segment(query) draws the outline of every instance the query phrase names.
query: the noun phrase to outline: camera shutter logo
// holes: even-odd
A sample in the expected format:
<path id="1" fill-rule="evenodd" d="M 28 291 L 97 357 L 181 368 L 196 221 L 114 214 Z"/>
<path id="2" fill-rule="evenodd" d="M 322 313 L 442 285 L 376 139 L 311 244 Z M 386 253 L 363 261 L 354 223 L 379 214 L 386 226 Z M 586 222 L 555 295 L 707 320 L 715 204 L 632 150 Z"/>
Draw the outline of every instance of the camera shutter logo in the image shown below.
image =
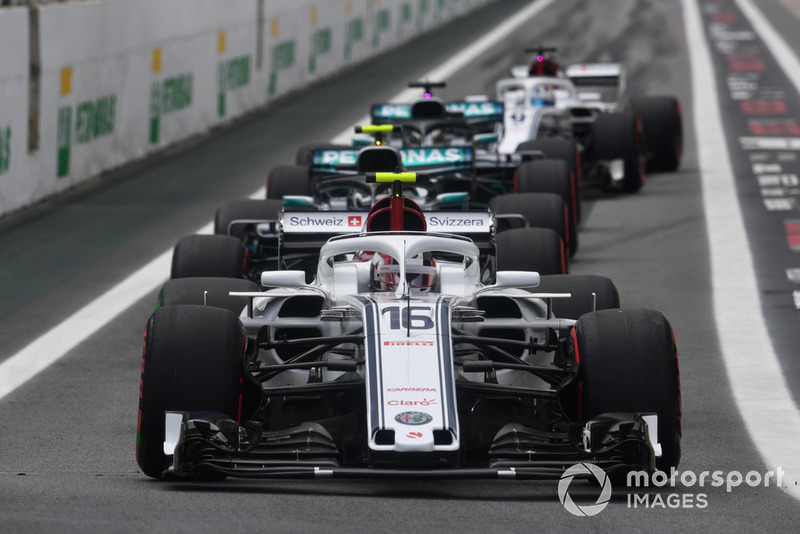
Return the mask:
<path id="1" fill-rule="evenodd" d="M 582 463 L 574 465 L 565 471 L 559 482 L 558 489 L 558 494 L 560 501 L 567 511 L 577 516 L 592 516 L 598 514 L 607 506 L 611 496 L 611 483 L 609 478 L 601 468 L 593 464 Z M 584 476 L 588 474 L 593 475 L 602 489 L 600 495 L 595 504 L 580 506 L 574 503 L 568 492 L 570 484 L 576 475 L 580 475 Z"/>

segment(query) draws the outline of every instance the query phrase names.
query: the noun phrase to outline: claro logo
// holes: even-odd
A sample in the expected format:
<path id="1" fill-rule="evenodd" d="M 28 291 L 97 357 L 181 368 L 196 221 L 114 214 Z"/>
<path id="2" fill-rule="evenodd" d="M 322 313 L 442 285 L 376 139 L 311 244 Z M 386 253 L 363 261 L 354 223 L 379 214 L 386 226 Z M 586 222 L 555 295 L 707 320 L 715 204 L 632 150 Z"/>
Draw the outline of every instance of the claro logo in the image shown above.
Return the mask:
<path id="1" fill-rule="evenodd" d="M 422 406 L 439 405 L 436 399 L 426 399 L 412 401 L 408 400 L 391 400 L 387 402 L 387 406 Z"/>

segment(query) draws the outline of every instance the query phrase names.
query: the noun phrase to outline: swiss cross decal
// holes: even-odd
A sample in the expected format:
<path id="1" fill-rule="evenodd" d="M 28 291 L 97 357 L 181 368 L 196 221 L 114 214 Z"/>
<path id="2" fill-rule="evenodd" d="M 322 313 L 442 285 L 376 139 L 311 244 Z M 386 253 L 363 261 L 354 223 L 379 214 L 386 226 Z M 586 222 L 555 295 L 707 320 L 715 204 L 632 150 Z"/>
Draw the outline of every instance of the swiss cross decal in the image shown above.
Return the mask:
<path id="1" fill-rule="evenodd" d="M 348 219 L 348 226 L 353 227 L 360 227 L 362 224 L 362 217 L 360 216 L 349 216 Z"/>

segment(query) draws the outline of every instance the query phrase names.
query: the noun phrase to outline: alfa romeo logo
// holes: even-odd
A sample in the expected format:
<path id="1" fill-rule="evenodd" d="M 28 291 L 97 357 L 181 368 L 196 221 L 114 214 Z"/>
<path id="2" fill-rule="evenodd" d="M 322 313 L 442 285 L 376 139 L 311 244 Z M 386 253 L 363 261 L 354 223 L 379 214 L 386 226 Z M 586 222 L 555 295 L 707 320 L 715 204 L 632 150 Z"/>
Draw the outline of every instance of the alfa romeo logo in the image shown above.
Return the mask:
<path id="1" fill-rule="evenodd" d="M 607 505 L 611 496 L 611 483 L 609 478 L 603 470 L 596 465 L 587 463 L 581 463 L 574 465 L 565 471 L 559 482 L 558 489 L 558 494 L 560 501 L 567 511 L 577 516 L 592 516 L 601 512 Z M 574 503 L 568 492 L 570 484 L 576 475 L 586 475 L 589 474 L 593 475 L 602 488 L 600 495 L 595 504 L 579 506 Z"/>
<path id="2" fill-rule="evenodd" d="M 424 412 L 412 411 L 401 413 L 395 416 L 395 420 L 399 423 L 409 425 L 422 425 L 432 421 L 432 416 Z"/>

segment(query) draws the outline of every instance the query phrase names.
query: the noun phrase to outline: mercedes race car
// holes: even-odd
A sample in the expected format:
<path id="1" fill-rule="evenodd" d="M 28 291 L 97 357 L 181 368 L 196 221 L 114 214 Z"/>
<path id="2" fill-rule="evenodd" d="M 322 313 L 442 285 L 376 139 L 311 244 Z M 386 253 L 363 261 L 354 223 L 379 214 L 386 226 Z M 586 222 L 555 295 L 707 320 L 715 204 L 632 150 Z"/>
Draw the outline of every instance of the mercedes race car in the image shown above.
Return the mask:
<path id="1" fill-rule="evenodd" d="M 247 277 L 257 282 L 263 269 L 303 269 L 311 280 L 316 272 L 319 249 L 329 234 L 360 230 L 370 205 L 391 192 L 391 185 L 367 180 L 367 175 L 376 171 L 403 169 L 424 169 L 425 179 L 403 184 L 402 194 L 428 209 L 436 207 L 429 220 L 433 230 L 468 234 L 474 239 L 476 230 L 484 233 L 482 254 L 484 258 L 494 257 L 497 240 L 509 239 L 504 233 L 536 229 L 541 236 L 520 248 L 536 252 L 537 269 L 544 274 L 566 273 L 573 240 L 574 227 L 569 226 L 569 212 L 561 196 L 555 193 L 519 193 L 496 196 L 481 208 L 467 209 L 468 194 L 463 191 L 447 191 L 447 186 L 463 181 L 465 188 L 473 183 L 473 153 L 471 147 L 396 149 L 384 146 L 371 146 L 360 149 L 319 149 L 312 151 L 314 179 L 309 185 L 306 169 L 299 167 L 280 167 L 271 173 L 268 194 L 276 184 L 295 182 L 282 188 L 279 198 L 237 200 L 220 206 L 215 216 L 214 235 L 185 236 L 176 246 L 173 256 L 172 278 L 203 276 Z M 305 194 L 297 194 L 305 182 Z"/>
<path id="2" fill-rule="evenodd" d="M 178 240 L 173 252 L 171 278 L 222 277 L 247 279 L 257 283 L 263 271 L 281 269 L 304 270 L 309 281 L 316 275 L 320 249 L 332 235 L 375 230 L 367 225 L 369 212 L 358 210 L 320 210 L 307 206 L 291 207 L 291 197 L 286 197 L 286 208 L 280 201 L 247 199 L 230 202 L 218 208 L 215 220 L 215 235 L 187 235 Z M 495 209 L 469 210 L 458 209 L 429 211 L 425 227 L 433 232 L 458 234 L 470 238 L 479 248 L 482 279 L 488 279 L 490 270 L 498 268 L 512 270 L 521 265 L 534 268 L 542 274 L 563 274 L 568 272 L 569 256 L 563 233 L 565 215 L 563 203 L 556 195 L 530 193 L 498 197 L 494 203 Z M 347 175 L 349 179 L 383 192 L 383 203 L 392 191 L 391 185 L 369 177 L 384 173 L 363 173 Z M 418 173 L 388 173 L 392 177 L 399 176 L 406 180 L 398 193 L 404 196 L 409 186 L 425 184 Z"/>
<path id="3" fill-rule="evenodd" d="M 680 460 L 681 416 L 677 352 L 670 323 L 656 310 L 620 309 L 616 289 L 607 278 L 584 276 L 542 276 L 530 270 L 495 270 L 483 281 L 480 247 L 466 236 L 428 232 L 427 218 L 416 204 L 402 196 L 401 177 L 374 176 L 392 183 L 393 195 L 377 203 L 367 216 L 369 230 L 333 237 L 321 247 L 316 278 L 308 284 L 302 271 L 264 271 L 260 289 L 243 290 L 229 279 L 171 280 L 162 292 L 159 306 L 146 324 L 135 456 L 144 474 L 153 478 L 202 480 L 232 477 L 557 478 L 575 462 L 594 463 L 611 474 L 676 467 Z"/>

